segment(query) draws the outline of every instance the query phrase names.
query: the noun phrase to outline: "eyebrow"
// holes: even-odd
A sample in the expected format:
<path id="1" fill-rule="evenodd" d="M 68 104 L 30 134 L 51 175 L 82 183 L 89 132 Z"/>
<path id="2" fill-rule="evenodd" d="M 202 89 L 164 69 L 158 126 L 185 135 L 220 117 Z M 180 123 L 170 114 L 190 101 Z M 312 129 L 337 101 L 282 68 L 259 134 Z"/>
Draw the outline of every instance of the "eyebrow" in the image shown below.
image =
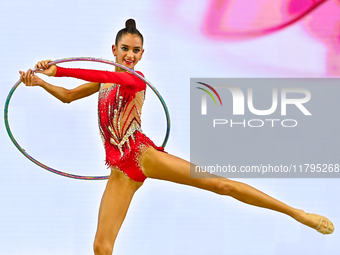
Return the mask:
<path id="1" fill-rule="evenodd" d="M 120 46 L 128 47 L 129 49 L 130 46 L 123 44 Z M 142 47 L 139 46 L 134 47 L 136 50 L 136 48 L 140 49 Z"/>

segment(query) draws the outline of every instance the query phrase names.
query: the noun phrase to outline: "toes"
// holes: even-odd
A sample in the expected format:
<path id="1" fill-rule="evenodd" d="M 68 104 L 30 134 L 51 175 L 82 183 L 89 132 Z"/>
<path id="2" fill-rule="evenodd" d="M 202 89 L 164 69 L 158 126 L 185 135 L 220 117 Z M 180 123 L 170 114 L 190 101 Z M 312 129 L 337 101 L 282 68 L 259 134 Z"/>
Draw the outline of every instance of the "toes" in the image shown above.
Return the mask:
<path id="1" fill-rule="evenodd" d="M 323 234 L 331 234 L 333 233 L 335 228 L 334 227 L 333 223 L 328 219 L 323 217 L 323 221 L 321 226 L 315 230 L 317 230 L 317 231 Z"/>
<path id="2" fill-rule="evenodd" d="M 328 220 L 328 228 L 327 226 L 328 233 L 326 234 L 330 234 L 333 233 L 335 228 L 332 222 Z"/>

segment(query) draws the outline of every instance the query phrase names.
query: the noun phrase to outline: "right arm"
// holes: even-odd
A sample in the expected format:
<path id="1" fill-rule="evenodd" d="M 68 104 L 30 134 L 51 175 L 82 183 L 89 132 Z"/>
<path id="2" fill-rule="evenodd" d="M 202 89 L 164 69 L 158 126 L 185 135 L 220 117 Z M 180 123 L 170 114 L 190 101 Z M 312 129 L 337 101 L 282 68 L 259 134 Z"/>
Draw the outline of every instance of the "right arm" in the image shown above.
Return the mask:
<path id="1" fill-rule="evenodd" d="M 60 100 L 65 103 L 71 103 L 71 102 L 91 95 L 98 91 L 101 84 L 93 82 L 87 83 L 70 90 L 68 89 L 50 84 L 41 79 L 37 76 L 33 74 L 31 70 L 28 70 L 27 73 L 20 71 L 21 77 L 20 75 L 20 80 L 28 86 L 39 86 L 43 88 L 52 95 Z"/>

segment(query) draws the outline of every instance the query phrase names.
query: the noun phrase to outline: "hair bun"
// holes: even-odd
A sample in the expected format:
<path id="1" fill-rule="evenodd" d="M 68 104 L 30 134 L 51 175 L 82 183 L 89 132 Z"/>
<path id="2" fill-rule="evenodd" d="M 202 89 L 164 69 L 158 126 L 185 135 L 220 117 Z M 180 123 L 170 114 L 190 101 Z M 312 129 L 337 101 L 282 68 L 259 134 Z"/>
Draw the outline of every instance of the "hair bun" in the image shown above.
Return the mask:
<path id="1" fill-rule="evenodd" d="M 136 23 L 134 19 L 128 19 L 125 24 L 126 29 L 127 28 L 131 27 L 136 28 Z"/>

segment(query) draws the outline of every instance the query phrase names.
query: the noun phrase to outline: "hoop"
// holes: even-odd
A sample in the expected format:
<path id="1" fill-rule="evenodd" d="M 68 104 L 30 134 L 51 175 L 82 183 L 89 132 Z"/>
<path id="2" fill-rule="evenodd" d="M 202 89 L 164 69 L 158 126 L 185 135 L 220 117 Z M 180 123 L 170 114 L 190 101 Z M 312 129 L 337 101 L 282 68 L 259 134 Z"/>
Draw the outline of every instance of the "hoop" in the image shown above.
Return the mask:
<path id="1" fill-rule="evenodd" d="M 26 157 L 34 163 L 43 168 L 49 171 L 62 176 L 76 179 L 87 180 L 101 180 L 108 179 L 110 176 L 88 176 L 76 175 L 60 171 L 47 166 L 35 159 L 26 152 L 19 144 L 15 139 L 13 135 L 9 126 L 8 117 L 8 107 L 12 96 L 15 91 L 21 82 L 20 78 L 14 85 L 10 91 L 7 98 L 4 109 L 4 119 L 7 132 L 11 140 L 19 151 Z M 51 62 L 51 64 L 57 64 L 66 62 L 81 61 L 87 61 L 98 62 L 113 65 L 121 68 L 131 73 L 136 76 L 147 84 L 154 92 L 160 100 L 166 115 L 166 119 L 167 123 L 166 134 L 162 145 L 163 149 L 167 143 L 169 137 L 170 129 L 170 118 L 169 114 L 168 109 L 162 97 L 155 87 L 146 79 L 142 76 L 133 70 L 115 62 L 103 59 L 87 57 L 81 57 L 79 58 L 74 57 L 70 58 L 59 59 Z"/>

